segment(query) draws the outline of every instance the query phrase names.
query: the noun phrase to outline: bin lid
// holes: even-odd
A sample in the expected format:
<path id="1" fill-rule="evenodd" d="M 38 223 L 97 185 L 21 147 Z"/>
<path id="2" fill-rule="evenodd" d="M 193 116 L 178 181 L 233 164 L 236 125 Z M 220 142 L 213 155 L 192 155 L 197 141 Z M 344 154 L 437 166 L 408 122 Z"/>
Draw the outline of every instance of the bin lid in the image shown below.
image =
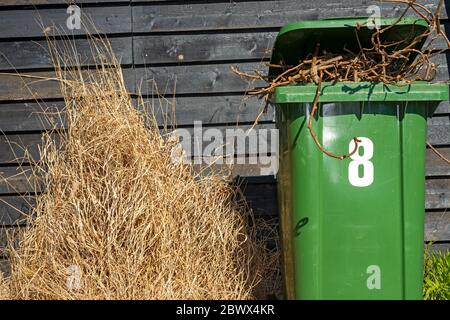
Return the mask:
<path id="1" fill-rule="evenodd" d="M 365 17 L 353 17 L 351 18 L 334 18 L 319 20 L 308 20 L 296 22 L 288 24 L 281 29 L 276 39 L 272 53 L 271 64 L 281 64 L 282 61 L 285 65 L 297 65 L 299 61 L 305 59 L 308 54 L 313 52 L 318 40 L 320 43 L 320 50 L 325 50 L 331 53 L 342 53 L 344 47 L 354 52 L 359 52 L 358 38 L 363 48 L 371 48 L 371 36 L 376 31 L 375 28 L 370 29 L 366 23 L 373 18 Z M 414 38 L 422 33 L 429 27 L 425 20 L 412 17 L 405 17 L 401 19 L 395 18 L 381 18 L 379 22 L 381 28 L 391 25 L 394 25 L 380 35 L 381 42 L 390 41 L 396 41 L 405 40 L 402 45 L 407 46 Z M 282 72 L 280 68 L 275 68 L 271 67 L 269 70 L 269 76 L 275 76 Z M 426 40 L 425 36 L 422 41 L 417 43 L 416 49 L 420 49 Z M 357 39 L 355 31 L 358 35 Z"/>

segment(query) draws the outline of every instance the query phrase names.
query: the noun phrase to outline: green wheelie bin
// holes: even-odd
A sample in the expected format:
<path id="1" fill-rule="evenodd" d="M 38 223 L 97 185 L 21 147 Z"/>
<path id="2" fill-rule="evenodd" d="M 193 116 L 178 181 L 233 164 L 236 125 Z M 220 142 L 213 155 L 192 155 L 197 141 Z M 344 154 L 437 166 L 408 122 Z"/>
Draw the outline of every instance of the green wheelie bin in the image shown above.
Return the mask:
<path id="1" fill-rule="evenodd" d="M 428 118 L 440 102 L 449 98 L 448 84 L 417 81 L 411 84 L 399 86 L 372 82 L 347 82 L 323 83 L 319 103 L 319 111 L 313 122 L 315 134 L 324 148 L 338 154 L 348 153 L 356 148 L 354 136 L 360 141 L 357 152 L 342 160 L 329 157 L 318 148 L 307 128 L 312 105 L 317 89 L 315 84 L 292 84 L 276 88 L 272 97 L 276 110 L 276 120 L 280 138 L 280 162 L 277 176 L 281 242 L 286 295 L 287 299 L 422 299 L 424 241 L 425 153 Z M 271 64 L 295 65 L 314 49 L 317 41 L 329 52 L 338 52 L 344 47 L 356 50 L 355 28 L 359 33 L 359 41 L 367 45 L 373 31 L 363 26 L 367 18 L 306 21 L 290 24 L 282 28 L 274 45 Z M 427 27 L 426 22 L 412 18 L 404 18 L 383 35 L 390 39 L 402 39 L 407 34 L 413 36 Z M 396 19 L 381 19 L 382 25 L 391 25 Z M 280 69 L 270 67 L 269 75 L 276 76 Z"/>

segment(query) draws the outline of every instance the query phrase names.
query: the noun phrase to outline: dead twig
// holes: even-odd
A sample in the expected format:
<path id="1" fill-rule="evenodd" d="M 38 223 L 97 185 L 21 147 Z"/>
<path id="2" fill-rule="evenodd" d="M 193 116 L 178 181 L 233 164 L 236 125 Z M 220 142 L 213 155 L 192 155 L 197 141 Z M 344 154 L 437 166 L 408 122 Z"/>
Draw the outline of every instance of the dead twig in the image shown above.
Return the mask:
<path id="1" fill-rule="evenodd" d="M 358 148 L 358 139 L 354 138 L 356 148 L 353 152 L 343 155 L 337 155 L 325 150 L 312 129 L 312 120 L 318 108 L 322 82 L 355 81 L 379 82 L 399 86 L 407 85 L 419 80 L 431 81 L 436 74 L 438 66 L 430 59 L 443 51 L 430 47 L 437 38 L 443 38 L 450 49 L 450 41 L 440 27 L 440 14 L 443 4 L 443 0 L 439 0 L 435 13 L 423 5 L 418 3 L 414 0 L 384 0 L 388 2 L 406 5 L 405 9 L 393 24 L 374 30 L 372 35 L 370 48 L 363 47 L 358 34 L 364 26 L 358 25 L 355 29 L 355 35 L 359 51 L 355 52 L 347 48 L 343 48 L 343 52 L 339 53 L 321 52 L 319 43 L 317 43 L 312 53 L 308 55 L 295 66 L 288 66 L 283 63 L 278 64 L 270 63 L 269 67 L 282 70 L 279 74 L 271 78 L 256 71 L 251 73 L 241 71 L 233 66 L 232 71 L 241 77 L 252 81 L 261 80 L 268 82 L 267 86 L 255 88 L 249 91 L 249 95 L 263 97 L 266 102 L 270 101 L 270 97 L 274 92 L 276 87 L 299 83 L 314 83 L 318 86 L 313 102 L 308 127 L 310 134 L 321 151 L 331 157 L 343 159 L 352 155 Z M 420 34 L 393 41 L 384 40 L 381 35 L 400 22 L 409 10 L 413 11 L 417 16 L 427 22 L 428 28 Z M 424 41 L 428 39 L 427 45 L 421 51 L 416 47 Z M 256 123 L 261 115 L 257 115 Z"/>
<path id="2" fill-rule="evenodd" d="M 448 159 L 438 151 L 437 150 L 433 145 L 428 142 L 427 143 L 427 144 L 432 151 L 440 158 L 448 164 L 450 164 L 450 160 Z"/>

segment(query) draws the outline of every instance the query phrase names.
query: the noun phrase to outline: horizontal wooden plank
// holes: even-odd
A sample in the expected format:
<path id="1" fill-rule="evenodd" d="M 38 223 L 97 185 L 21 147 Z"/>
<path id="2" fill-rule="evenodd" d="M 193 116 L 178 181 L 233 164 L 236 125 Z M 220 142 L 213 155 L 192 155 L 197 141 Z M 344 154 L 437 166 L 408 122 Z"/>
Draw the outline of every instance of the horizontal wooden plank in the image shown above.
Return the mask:
<path id="1" fill-rule="evenodd" d="M 36 131 L 52 129 L 60 126 L 58 125 L 62 120 L 63 115 L 62 111 L 64 107 L 64 101 L 58 101 L 54 102 L 50 101 L 45 102 L 22 102 L 6 103 L 0 104 L 0 128 L 2 132 L 23 131 Z"/>
<path id="2" fill-rule="evenodd" d="M 35 203 L 34 197 L 26 196 L 0 196 L 0 225 L 11 226 L 26 224 L 26 219 L 31 213 L 32 207 Z M 450 211 L 444 210 L 442 211 L 430 211 L 425 213 L 425 241 L 450 241 Z M 276 201 L 276 195 L 269 198 L 256 197 L 253 192 L 254 188 L 244 187 L 244 191 L 249 205 L 252 209 L 255 215 L 267 218 L 276 217 L 278 213 Z M 270 192 L 270 185 L 263 183 L 262 192 Z M 267 207 L 273 208 L 273 212 L 267 212 Z"/>
<path id="3" fill-rule="evenodd" d="M 30 177 L 30 170 L 26 167 L 21 169 L 14 167 L 2 167 L 0 170 L 0 194 L 9 194 L 33 192 L 35 184 L 38 191 L 43 191 L 43 186 L 37 184 L 36 180 Z M 445 178 L 437 179 L 431 178 L 426 180 L 426 198 L 425 205 L 426 209 L 441 209 L 450 208 L 450 178 Z M 269 214 L 276 211 L 276 203 L 275 197 L 276 191 L 275 181 L 273 180 L 269 183 L 259 183 L 261 184 L 248 183 L 247 188 L 254 188 L 254 191 L 248 192 L 251 202 L 253 197 L 258 201 L 269 202 L 273 204 L 261 207 Z"/>
<path id="4" fill-rule="evenodd" d="M 433 209 L 450 208 L 450 177 L 435 179 L 426 179 L 426 209 Z"/>
<path id="5" fill-rule="evenodd" d="M 45 35 L 60 35 L 65 36 L 85 34 L 87 33 L 94 34 L 98 33 L 107 34 L 130 33 L 132 29 L 131 26 L 131 7 L 127 6 L 108 6 L 104 7 L 83 7 L 81 10 L 81 29 L 69 29 L 67 25 L 72 25 L 70 20 L 67 19 L 71 17 L 66 8 L 48 9 L 35 10 L 34 8 L 27 10 L 12 10 L 0 11 L 0 39 L 30 37 L 45 37 Z"/>
<path id="6" fill-rule="evenodd" d="M 262 110 L 264 106 L 263 101 L 255 97 L 250 97 L 243 94 L 227 94 L 210 96 L 190 97 L 184 97 L 180 96 L 163 98 L 145 98 L 140 102 L 139 109 L 148 111 L 155 115 L 159 123 L 164 123 L 164 120 L 168 118 L 171 124 L 176 119 L 176 124 L 185 126 L 188 125 L 193 125 L 194 121 L 200 121 L 204 124 L 215 124 L 222 125 L 227 124 L 234 125 L 247 122 L 254 122 L 258 115 Z M 445 133 L 450 131 L 450 108 L 447 100 L 439 105 L 432 118 L 428 119 L 429 133 L 432 142 L 438 144 L 450 144 L 450 133 Z M 273 105 L 269 105 L 267 110 L 260 116 L 259 121 L 275 121 L 275 111 Z"/>
<path id="7" fill-rule="evenodd" d="M 175 122 L 180 126 L 193 125 L 194 121 L 200 121 L 204 124 L 226 124 L 235 125 L 236 123 L 251 122 L 255 120 L 262 107 L 262 101 L 255 98 L 246 99 L 244 94 L 225 95 L 215 96 L 185 97 L 144 99 L 143 104 L 138 106 L 139 111 L 143 109 L 153 113 L 156 117 L 159 124 L 163 124 L 165 119 L 170 123 Z M 59 119 L 58 112 L 64 109 L 64 101 L 47 101 L 38 103 L 32 102 L 22 102 L 0 103 L 0 129 L 4 132 L 35 130 L 45 130 L 54 128 Z M 450 116 L 450 108 L 448 102 L 440 104 L 434 116 Z M 444 138 L 439 142 L 439 135 L 433 136 L 433 141 L 442 144 L 450 143 L 450 139 L 446 139 L 445 131 L 450 128 L 444 123 L 444 130 L 430 129 L 434 132 L 443 132 Z M 260 121 L 274 121 L 274 110 L 270 105 L 268 111 L 262 114 Z M 173 107 L 176 111 L 173 117 Z M 43 115 L 46 110 L 49 115 Z"/>
<path id="8" fill-rule="evenodd" d="M 162 124 L 167 118 L 171 124 L 175 121 L 177 125 L 185 126 L 194 124 L 194 121 L 201 121 L 202 124 L 233 125 L 244 123 L 254 122 L 258 114 L 262 111 L 264 104 L 262 101 L 254 97 L 249 99 L 243 94 L 226 94 L 215 96 L 185 97 L 180 96 L 172 98 L 145 98 L 138 107 L 154 114 L 159 124 Z M 269 106 L 267 112 L 263 113 L 259 119 L 261 121 L 274 121 L 274 108 Z M 173 115 L 173 109 L 175 109 L 175 115 Z"/>
<path id="9" fill-rule="evenodd" d="M 450 106 L 448 101 L 443 101 L 445 102 L 440 103 L 437 109 L 436 109 L 434 114 L 437 115 L 450 115 Z"/>
<path id="10" fill-rule="evenodd" d="M 238 76 L 230 70 L 233 65 L 242 71 L 247 72 L 259 71 L 263 74 L 267 72 L 267 68 L 264 63 L 254 62 L 245 62 L 243 63 L 230 63 L 191 65 L 163 66 L 143 68 L 145 67 L 136 68 L 136 87 L 141 89 L 142 95 L 154 95 L 157 93 L 169 96 L 176 94 L 240 93 L 245 92 L 257 86 L 264 86 L 267 84 L 263 81 L 249 81 Z M 448 79 L 448 69 L 446 65 L 439 68 L 439 80 Z"/>
<path id="11" fill-rule="evenodd" d="M 5 70 L 41 68 L 53 68 L 54 64 L 48 48 L 48 43 L 45 41 L 28 41 L 0 42 L 0 70 Z M 57 40 L 51 41 L 51 45 L 64 57 L 63 62 L 65 66 L 90 66 L 100 64 L 100 60 L 92 50 L 97 46 L 102 50 L 106 49 L 103 40 L 96 40 L 78 39 L 76 40 Z M 132 41 L 131 37 L 123 37 L 119 38 L 113 38 L 109 39 L 109 43 L 114 54 L 121 63 L 125 65 L 132 64 Z M 74 60 L 75 52 L 78 57 Z"/>
<path id="12" fill-rule="evenodd" d="M 24 196 L 10 196 L 4 197 L 3 195 L 0 199 L 0 226 L 7 226 L 24 225 L 31 212 L 33 206 L 35 202 L 34 197 Z M 425 241 L 450 241 L 450 211 L 446 210 L 441 211 L 429 211 L 425 213 Z M 265 217 L 276 217 L 278 213 L 276 201 L 276 198 L 268 198 L 264 199 L 255 197 L 251 192 L 249 188 L 244 188 L 249 206 L 252 208 L 255 215 Z M 273 212 L 267 212 L 267 207 L 273 208 Z M 265 188 L 270 188 L 269 185 L 263 185 L 263 193 Z"/>
<path id="13" fill-rule="evenodd" d="M 39 184 L 37 180 L 33 177 L 31 168 L 26 166 L 20 167 L 0 167 L 0 194 L 16 194 L 33 193 L 36 191 L 43 191 L 43 186 Z"/>
<path id="14" fill-rule="evenodd" d="M 54 99 L 62 97 L 59 87 L 58 82 L 53 80 L 45 80 L 48 78 L 54 78 L 55 76 L 54 72 L 24 72 L 22 76 L 16 73 L 0 73 L 0 100 L 21 100 L 44 99 Z M 124 79 L 128 89 L 131 93 L 135 91 L 135 78 L 132 69 L 126 68 L 122 69 Z M 32 77 L 39 77 L 37 79 Z"/>
<path id="15" fill-rule="evenodd" d="M 20 134 L 18 135 L 7 135 L 9 136 L 1 135 L 0 138 L 0 163 L 16 163 L 31 162 L 39 159 L 39 147 L 42 146 L 42 134 L 26 134 L 22 135 Z"/>
<path id="16" fill-rule="evenodd" d="M 434 117 L 429 120 L 428 127 L 428 142 L 434 145 L 446 145 L 450 144 L 450 117 Z"/>
<path id="17" fill-rule="evenodd" d="M 246 62 L 244 63 L 236 63 L 189 65 L 163 66 L 145 68 L 145 67 L 136 68 L 134 73 L 130 68 L 124 68 L 123 73 L 130 91 L 135 93 L 134 88 L 144 95 L 154 95 L 159 94 L 169 96 L 175 94 L 209 94 L 228 93 L 241 94 L 256 86 L 263 86 L 266 84 L 262 81 L 255 82 L 244 79 L 231 72 L 231 66 L 237 66 L 240 70 L 249 72 L 257 70 L 264 73 L 268 68 L 262 63 Z M 44 99 L 57 98 L 61 97 L 56 83 L 47 81 L 36 81 L 36 79 L 21 79 L 15 76 L 0 74 L 0 100 L 19 100 L 39 98 Z M 27 72 L 27 74 L 48 77 L 53 75 L 51 72 Z M 31 92 L 24 86 L 24 82 L 32 84 L 31 88 Z M 136 86 L 132 83 L 134 80 L 136 76 Z M 444 72 L 448 73 L 447 68 Z"/>
<path id="18" fill-rule="evenodd" d="M 136 68 L 136 79 L 137 83 L 136 87 L 141 89 L 142 94 L 147 95 L 151 95 L 157 93 L 165 95 L 182 94 L 215 93 L 231 93 L 236 92 L 240 93 L 251 89 L 253 85 L 264 86 L 264 81 L 251 82 L 238 76 L 231 72 L 231 66 L 237 66 L 240 70 L 249 72 L 256 70 L 263 72 L 267 69 L 262 63 L 255 63 L 251 62 L 249 63 L 196 65 L 170 66 L 142 68 Z"/>
<path id="19" fill-rule="evenodd" d="M 256 98 L 246 99 L 245 94 L 211 96 L 163 98 L 144 99 L 143 104 L 138 106 L 139 110 L 143 109 L 154 113 L 159 123 L 163 124 L 166 118 L 171 124 L 175 119 L 177 124 L 182 126 L 193 125 L 194 121 L 202 121 L 203 124 L 233 124 L 254 121 L 262 107 L 262 101 Z M 32 130 L 44 130 L 53 128 L 59 117 L 56 113 L 64 109 L 64 103 L 61 101 L 48 101 L 39 103 L 29 102 L 22 102 L 0 103 L 0 129 L 5 132 Z M 440 104 L 434 116 L 446 116 L 450 115 L 450 107 L 448 101 Z M 272 121 L 274 118 L 274 109 L 270 106 L 267 112 L 261 115 L 260 121 Z M 44 111 L 47 111 L 53 115 L 44 116 Z M 445 144 L 447 140 L 444 139 L 440 144 Z M 174 118 L 172 110 L 175 109 L 175 116 Z M 46 118 L 51 116 L 51 120 Z"/>
<path id="20" fill-rule="evenodd" d="M 42 133 L 21 133 L 17 134 L 0 135 L 0 164 L 26 163 L 39 160 L 39 146 L 42 145 Z M 245 133 L 253 126 L 248 124 L 237 127 L 219 126 L 213 129 L 218 130 L 223 137 L 227 137 L 227 130 L 230 130 L 229 139 L 222 143 L 232 145 L 232 134 L 244 138 Z M 199 127 L 189 127 L 185 128 L 180 128 L 179 136 L 183 139 L 186 135 L 190 142 L 192 156 L 196 154 L 194 149 L 199 145 L 198 136 L 194 134 L 194 129 L 203 130 Z M 267 130 L 274 129 L 274 124 L 259 124 L 256 128 L 262 135 L 257 139 L 264 139 L 269 146 L 275 137 L 269 134 Z M 235 143 L 235 153 L 241 155 L 246 155 L 249 151 L 249 140 L 247 139 L 242 143 Z M 160 129 L 162 135 L 171 134 L 170 130 Z M 202 145 L 201 150 L 207 147 L 208 143 L 206 140 Z M 239 129 L 235 133 L 235 129 Z M 205 127 L 204 130 L 209 129 Z"/>
<path id="21" fill-rule="evenodd" d="M 426 153 L 426 175 L 430 177 L 431 176 L 443 176 L 447 175 L 450 176 L 450 165 L 442 159 L 434 152 L 429 148 L 427 148 Z M 441 147 L 436 149 L 439 153 L 448 159 L 450 159 L 450 147 Z"/>
<path id="22" fill-rule="evenodd" d="M 73 1 L 65 0 L 2 0 L 0 3 L 0 7 L 5 6 L 28 6 L 51 5 L 67 5 L 74 1 L 76 4 L 98 4 L 96 3 L 108 4 L 106 3 L 131 2 L 128 0 L 79 0 Z"/>
<path id="23" fill-rule="evenodd" d="M 1 145 L 0 150 L 2 150 L 4 154 L 3 159 L 7 162 L 18 157 L 11 152 L 13 150 L 20 155 L 21 146 L 31 146 L 31 151 L 34 150 L 33 144 L 40 141 L 38 136 L 30 137 L 30 142 L 27 142 L 26 136 L 21 134 L 17 137 L 13 136 L 12 141 L 17 143 L 13 144 L 13 148 L 7 143 L 7 139 L 4 139 Z M 446 146 L 450 144 L 450 125 L 440 124 L 428 125 L 428 141 L 432 144 L 436 146 L 442 145 Z M 429 163 L 430 166 L 427 172 L 430 176 L 442 175 L 441 173 L 449 172 L 441 165 L 439 165 L 436 158 Z M 223 137 L 226 137 L 226 129 L 240 129 L 246 132 L 252 125 L 248 124 L 243 124 L 238 127 L 234 126 L 217 126 L 213 128 L 220 130 Z M 250 151 L 247 138 L 245 144 L 236 144 L 236 153 L 240 155 L 253 154 L 254 152 Z M 265 129 L 275 129 L 275 124 L 269 123 L 261 124 L 255 128 L 258 135 L 258 130 Z M 199 139 L 193 136 L 193 127 L 186 127 L 186 134 L 189 134 L 191 139 Z M 269 143 L 271 140 L 273 135 L 268 135 Z M 191 142 L 191 146 L 198 144 L 192 140 Z M 209 144 L 205 142 L 202 149 Z M 265 138 L 259 136 L 258 141 Z M 261 134 L 267 134 L 264 130 Z M 435 166 L 439 166 L 432 169 L 430 168 Z"/>
<path id="24" fill-rule="evenodd" d="M 28 196 L 0 196 L 0 225 L 12 226 L 17 225 L 22 225 L 26 223 L 26 219 L 31 213 L 32 206 L 34 205 L 34 197 Z M 425 213 L 425 239 L 428 241 L 450 241 L 450 211 L 444 210 L 442 211 L 431 211 Z M 276 216 L 278 213 L 276 199 L 276 194 L 269 197 L 256 197 L 253 186 L 249 187 L 248 186 L 243 188 L 249 205 L 253 210 L 254 214 L 261 216 Z M 263 193 L 269 193 L 271 188 L 269 184 L 263 184 L 261 189 Z M 267 212 L 267 208 L 272 208 L 271 212 Z"/>
<path id="25" fill-rule="evenodd" d="M 363 16 L 368 16 L 367 7 L 375 3 L 365 1 L 345 0 L 341 1 L 331 0 L 303 1 L 286 0 L 282 1 L 235 1 L 231 2 L 225 1 L 221 3 L 209 2 L 176 3 L 169 5 L 162 3 L 133 6 L 133 32 L 189 31 L 194 30 L 224 30 L 244 28 L 277 28 L 290 22 L 302 20 L 311 20 L 334 17 Z M 380 6 L 382 16 L 390 17 L 400 15 L 405 7 L 397 4 L 376 2 L 375 4 Z M 428 0 L 418 1 L 430 8 L 436 8 L 436 1 Z M 442 11 L 442 18 L 448 17 L 444 7 Z"/>
<path id="26" fill-rule="evenodd" d="M 427 212 L 425 216 L 425 241 L 450 241 L 450 210 L 446 211 Z"/>
<path id="27" fill-rule="evenodd" d="M 450 76 L 449 71 L 448 64 L 450 60 L 450 52 L 445 52 L 447 53 L 441 53 L 434 56 L 430 59 L 433 63 L 435 63 L 437 67 L 435 73 L 436 74 L 432 77 L 432 81 L 440 82 L 443 81 L 448 81 Z M 422 71 L 422 75 L 423 77 L 423 73 Z M 420 72 L 419 75 L 421 74 Z"/>
<path id="28" fill-rule="evenodd" d="M 436 146 L 445 146 L 450 144 L 450 125 L 448 117 L 434 117 L 429 120 L 428 131 L 428 142 Z M 216 126 L 217 129 L 221 130 L 223 138 L 226 136 L 225 130 L 230 129 L 236 129 L 238 128 L 246 131 L 252 127 L 252 125 L 247 124 L 243 124 L 238 127 L 236 125 L 232 126 Z M 256 131 L 259 129 L 273 129 L 276 127 L 274 123 L 266 123 L 255 126 Z M 247 151 L 237 150 L 238 153 L 242 155 Z M 192 128 L 188 126 L 187 130 L 191 130 Z M 245 149 L 249 146 L 243 145 Z"/>
<path id="29" fill-rule="evenodd" d="M 208 34 L 141 36 L 135 37 L 133 47 L 135 64 L 140 65 L 148 65 L 160 63 L 201 62 L 229 60 L 258 59 L 266 58 L 270 60 L 271 50 L 277 34 L 276 32 L 244 32 L 246 33 Z"/>
<path id="30" fill-rule="evenodd" d="M 270 171 L 270 159 L 264 157 L 263 162 L 256 154 L 252 161 L 247 157 L 242 157 L 239 155 L 234 160 L 234 164 L 231 169 L 232 176 L 236 176 L 255 177 L 271 173 L 263 173 Z M 435 154 L 431 149 L 427 148 L 426 153 L 426 176 L 429 178 L 446 176 L 450 176 L 450 166 Z M 224 164 L 219 165 L 212 165 L 211 170 L 214 170 L 228 172 L 228 166 Z M 450 159 L 450 147 L 442 147 L 437 149 L 441 154 Z M 211 156 L 211 160 L 202 161 L 203 166 L 214 162 Z"/>
<path id="31" fill-rule="evenodd" d="M 48 80 L 43 80 L 34 78 L 22 77 L 15 73 L 8 74 L 0 74 L 0 100 L 21 100 L 30 99 L 53 98 L 61 97 L 58 83 L 56 81 Z M 30 75 L 34 77 L 52 78 L 56 75 L 51 72 L 27 72 L 26 75 Z"/>
<path id="32" fill-rule="evenodd" d="M 42 142 L 40 133 L 10 133 L 8 134 L 0 135 L 0 164 L 12 164 L 22 162 L 38 161 L 38 148 Z M 252 126 L 251 124 L 242 124 L 237 127 L 236 125 L 219 125 L 212 127 L 202 126 L 202 130 L 214 129 L 219 131 L 224 140 L 220 145 L 219 151 L 222 150 L 225 156 L 227 153 L 226 144 L 231 142 L 225 139 L 227 136 L 227 130 L 240 129 L 235 133 L 241 135 L 243 140 L 235 143 L 235 155 L 241 156 L 257 156 L 261 151 L 255 146 L 251 148 L 249 144 L 250 139 L 248 136 L 244 136 Z M 427 177 L 450 175 L 450 166 L 435 154 L 432 150 L 428 148 L 426 159 L 426 173 Z M 257 124 L 253 133 L 255 141 L 264 141 L 269 148 L 275 148 L 271 145 L 276 142 L 276 134 L 266 130 L 275 129 L 274 124 L 269 123 Z M 198 137 L 193 134 L 193 127 L 180 128 L 180 136 L 184 139 L 185 133 L 190 139 L 190 155 L 197 156 L 194 152 L 194 146 L 198 145 Z M 445 157 L 450 158 L 450 147 L 445 143 L 435 143 L 437 150 Z M 435 130 L 442 131 L 450 129 L 450 125 L 442 128 L 438 125 L 430 126 L 430 134 L 434 134 Z M 259 168 L 250 166 L 239 171 L 249 170 L 247 175 L 254 175 L 249 172 L 258 172 Z M 201 149 L 204 150 L 210 145 L 210 140 L 204 140 Z M 36 117 L 35 124 L 39 121 L 39 113 Z M 55 123 L 58 116 L 50 119 Z M 41 122 L 46 122 L 50 126 L 50 120 Z M 197 124 L 197 128 L 200 128 L 200 124 Z M 171 124 L 170 118 L 167 122 Z M 210 121 L 202 124 L 212 123 Z M 165 134 L 163 128 L 161 133 Z M 162 118 L 159 123 L 162 124 Z M 430 138 L 430 141 L 436 142 Z M 449 140 L 442 142 L 450 142 Z M 214 155 L 209 153 L 206 155 Z M 189 146 L 185 143 L 184 146 Z M 272 151 L 268 150 L 269 154 Z M 243 162 L 247 164 L 250 162 Z"/>
<path id="33" fill-rule="evenodd" d="M 255 183 L 247 182 L 244 190 L 248 201 L 256 204 L 261 203 L 265 205 L 258 206 L 258 211 L 261 214 L 266 214 L 270 215 L 277 211 L 276 192 L 276 186 L 274 181 L 271 177 L 272 182 L 266 183 Z M 450 178 L 445 179 L 432 179 L 426 181 L 426 194 L 425 209 L 443 209 L 450 208 Z"/>
<path id="34" fill-rule="evenodd" d="M 1 272 L 4 278 L 10 276 L 10 268 L 9 261 L 6 259 L 1 259 L 0 257 L 0 274 Z"/>
<path id="35" fill-rule="evenodd" d="M 249 59 L 270 59 L 272 50 L 278 32 L 262 31 L 247 32 L 239 33 L 212 33 L 200 34 L 154 35 L 138 36 L 134 37 L 134 61 L 136 65 L 148 65 L 162 63 L 172 63 L 195 62 L 227 61 Z M 448 54 L 443 54 L 437 55 L 431 60 L 439 65 L 446 66 L 449 58 Z M 442 37 L 438 40 L 434 41 L 431 48 L 436 49 L 448 48 Z M 442 24 L 441 28 L 445 28 Z"/>
<path id="36" fill-rule="evenodd" d="M 22 225 L 26 224 L 27 220 L 32 213 L 32 209 L 35 204 L 35 197 L 29 196 L 0 196 L 0 226 L 3 225 L 9 226 Z"/>
<path id="37" fill-rule="evenodd" d="M 439 252 L 443 253 L 449 251 L 450 251 L 450 242 L 441 242 L 437 243 L 431 243 L 431 245 L 429 247 L 429 252 Z M 426 249 L 428 246 L 428 244 L 426 244 L 425 247 Z"/>
<path id="38" fill-rule="evenodd" d="M 16 240 L 18 234 L 19 228 L 15 227 L 6 227 L 0 226 L 0 259 L 2 258 L 4 251 L 3 249 L 10 244 L 17 245 L 17 241 L 15 244 L 13 240 Z"/>
<path id="39" fill-rule="evenodd" d="M 202 121 L 203 124 L 233 124 L 254 121 L 262 107 L 261 101 L 255 98 L 247 99 L 241 94 L 235 95 L 210 96 L 202 97 L 180 97 L 164 99 L 165 98 L 144 99 L 143 103 L 139 103 L 137 108 L 155 115 L 159 124 L 162 125 L 167 121 L 172 125 L 175 120 L 177 125 L 193 125 L 194 121 Z M 45 130 L 54 128 L 56 124 L 60 122 L 61 113 L 64 107 L 64 102 L 60 101 L 49 101 L 40 103 L 28 102 L 0 103 L 0 129 L 4 132 L 8 132 L 32 130 Z M 274 117 L 273 110 L 270 106 L 269 111 L 261 116 L 260 121 L 271 121 Z M 173 116 L 173 107 L 175 110 L 175 116 Z"/>

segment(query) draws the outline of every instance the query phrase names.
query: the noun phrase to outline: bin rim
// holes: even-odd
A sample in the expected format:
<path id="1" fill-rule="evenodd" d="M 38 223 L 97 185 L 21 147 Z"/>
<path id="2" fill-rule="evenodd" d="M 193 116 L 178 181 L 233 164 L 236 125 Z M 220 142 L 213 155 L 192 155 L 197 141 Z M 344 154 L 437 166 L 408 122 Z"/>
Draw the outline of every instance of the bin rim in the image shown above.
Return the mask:
<path id="1" fill-rule="evenodd" d="M 395 101 L 399 102 L 404 101 L 442 101 L 449 100 L 449 85 L 446 83 L 431 83 L 427 81 L 417 81 L 410 84 L 403 83 L 393 84 L 386 84 L 382 82 L 323 82 L 321 85 L 321 94 L 318 101 L 324 103 L 341 102 L 372 102 Z M 303 84 L 298 83 L 275 88 L 271 101 L 276 104 L 295 103 L 312 103 L 316 94 L 317 89 L 317 85 L 313 83 Z"/>
<path id="2" fill-rule="evenodd" d="M 315 29 L 319 28 L 322 29 L 344 27 L 357 27 L 357 25 L 364 26 L 371 17 L 338 17 L 334 18 L 329 18 L 317 20 L 307 20 L 292 22 L 287 24 L 281 28 L 277 36 L 279 37 L 291 31 L 297 31 L 303 29 Z M 381 27 L 386 27 L 393 24 L 397 21 L 396 25 L 416 25 L 424 27 L 428 27 L 427 21 L 423 19 L 415 17 L 404 17 L 400 19 L 396 18 L 380 18 L 380 23 Z"/>

